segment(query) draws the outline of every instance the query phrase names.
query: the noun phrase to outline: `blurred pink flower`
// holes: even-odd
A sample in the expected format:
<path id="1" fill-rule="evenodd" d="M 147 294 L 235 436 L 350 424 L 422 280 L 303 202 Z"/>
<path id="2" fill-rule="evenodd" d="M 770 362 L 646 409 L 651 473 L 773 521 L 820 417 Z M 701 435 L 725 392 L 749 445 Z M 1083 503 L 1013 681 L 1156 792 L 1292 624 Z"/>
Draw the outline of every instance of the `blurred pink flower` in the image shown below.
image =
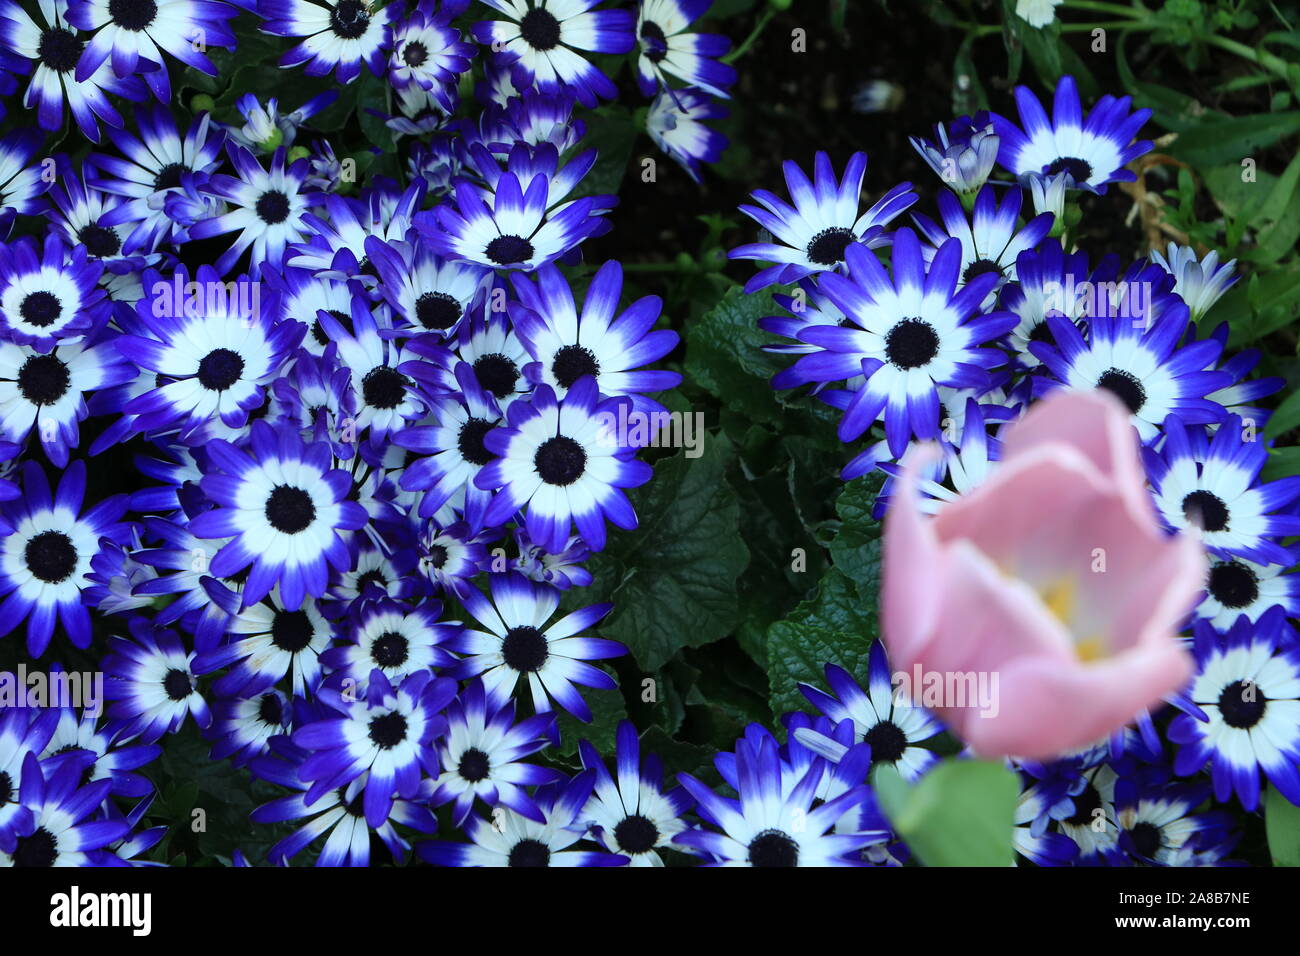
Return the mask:
<path id="1" fill-rule="evenodd" d="M 1206 562 L 1200 541 L 1187 535 L 1170 536 L 1161 529 L 1148 496 L 1135 433 L 1121 404 L 1111 394 L 1061 392 L 1035 404 L 1024 418 L 1003 431 L 1003 459 L 985 482 L 927 518 L 918 505 L 915 461 L 906 467 L 885 522 L 882 600 L 883 636 L 895 670 L 946 675 L 995 674 L 1000 695 L 996 707 L 983 709 L 948 700 L 935 711 L 979 755 L 1044 759 L 1092 744 L 1186 684 L 1193 664 L 1175 635 L 1205 579 Z"/>

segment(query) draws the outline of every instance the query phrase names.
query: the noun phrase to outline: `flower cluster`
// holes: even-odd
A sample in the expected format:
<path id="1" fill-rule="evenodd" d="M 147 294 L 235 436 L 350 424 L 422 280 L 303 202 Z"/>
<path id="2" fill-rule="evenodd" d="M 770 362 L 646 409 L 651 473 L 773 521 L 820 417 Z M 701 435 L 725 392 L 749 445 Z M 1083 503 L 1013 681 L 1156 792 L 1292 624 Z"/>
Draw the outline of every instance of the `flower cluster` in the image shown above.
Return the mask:
<path id="1" fill-rule="evenodd" d="M 281 863 L 314 844 L 318 865 L 368 863 L 373 835 L 401 858 L 410 832 L 432 833 L 439 807 L 476 843 L 420 847 L 429 860 L 491 861 L 502 832 L 523 834 L 527 846 L 506 846 L 510 862 L 623 862 L 673 838 L 687 798 L 662 791 L 649 762 L 640 789 L 626 774 L 638 765 L 636 734 L 622 733 L 617 784 L 593 749 L 576 779 L 526 759 L 559 740 L 556 708 L 590 721 L 582 689 L 616 686 L 606 662 L 626 649 L 591 633 L 612 606 L 581 601 L 586 559 L 639 520 L 626 493 L 653 477 L 620 421 L 664 409 L 653 396 L 679 384 L 679 374 L 655 366 L 678 346 L 655 295 L 626 302 L 621 264 L 582 265 L 582 242 L 605 231 L 616 199 L 594 187 L 582 112 L 618 91 L 589 55 L 631 53 L 652 137 L 695 178 L 726 142 L 700 125 L 733 80 L 725 39 L 693 30 L 709 3 L 647 0 L 634 12 L 592 0 L 491 2 L 496 18 L 474 23 L 465 1 L 371 4 L 362 0 L 42 1 L 36 9 L 5 0 L 0 5 L 3 92 L 17 91 L 38 126 L 0 141 L 0 620 L 36 667 L 81 648 L 101 663 L 107 710 L 6 706 L 0 713 L 0 861 L 20 865 L 131 863 L 160 840 L 161 830 L 135 831 L 151 805 L 153 785 L 138 770 L 159 756 L 161 739 L 193 725 L 221 758 L 284 789 L 254 820 L 299 826 L 268 855 Z M 254 28 L 283 50 L 278 67 L 331 87 L 291 107 L 249 93 L 193 97 L 190 119 L 173 108 L 173 79 L 218 75 L 215 55 L 257 40 Z M 313 123 L 350 99 L 365 72 L 384 85 L 391 112 L 374 118 L 406 159 L 389 175 L 361 175 L 380 149 L 342 156 Z M 90 148 L 44 155 L 69 112 Z M 564 852 L 589 825 L 611 852 Z M 112 471 L 135 467 L 143 481 L 118 494 Z M 513 814 L 505 831 L 480 824 L 483 813 Z"/>
<path id="2" fill-rule="evenodd" d="M 1019 121 L 993 113 L 961 118 L 912 143 L 941 180 L 936 219 L 913 211 L 910 226 L 894 221 L 920 200 L 909 184 L 899 185 L 862 213 L 863 154 L 854 155 L 841 180 L 819 152 L 812 179 L 787 162 L 788 202 L 761 190 L 756 207 L 741 207 L 767 234 L 730 255 L 763 262 L 746 291 L 783 286 L 772 298 L 784 311 L 759 323 L 779 339 L 765 348 L 793 360 L 771 382 L 777 390 L 800 388 L 838 413 L 840 440 L 853 446 L 843 479 L 881 473 L 876 516 L 916 509 L 937 517 L 927 539 L 913 517 L 900 522 L 895 554 L 895 612 L 886 578 L 885 643 L 908 653 L 938 630 L 923 656 L 988 664 L 1003 652 L 1024 670 L 1039 628 L 1074 636 L 1078 669 L 1036 673 L 1071 728 L 1021 725 L 1001 745 L 976 733 L 977 751 L 1007 754 L 1022 783 L 1015 847 L 1033 863 L 1201 865 L 1220 863 L 1235 844 L 1231 815 L 1208 808 L 1212 800 L 1257 810 L 1264 783 L 1300 806 L 1300 638 L 1288 620 L 1300 613 L 1294 538 L 1300 531 L 1300 479 L 1265 480 L 1267 410 L 1257 403 L 1283 387 L 1281 379 L 1252 377 L 1259 353 L 1226 354 L 1228 329 L 1205 318 L 1234 280 L 1234 264 L 1172 244 L 1146 261 L 1093 260 L 1070 240 L 1080 220 L 1080 199 L 1135 177 L 1126 164 L 1152 148 L 1136 138 L 1150 112 L 1107 95 L 1086 112 L 1068 75 L 1058 85 L 1050 116 L 1027 88 L 1016 89 Z M 1149 563 L 1113 569 L 1149 598 L 1106 610 L 1063 578 L 1048 580 L 1063 537 L 1091 522 L 1093 536 L 1108 543 L 1120 532 L 1103 509 L 1101 479 L 1115 481 L 1116 522 L 1146 522 L 1204 546 L 1208 562 L 1166 556 L 1158 540 L 1127 532 L 1125 558 Z M 1088 664 L 1110 653 L 1103 618 L 1122 614 L 1119 632 L 1168 618 L 1194 662 L 1190 681 L 1179 650 L 1162 651 L 1161 674 L 1177 682 L 1153 710 L 1134 713 L 1135 672 L 1128 672 L 1127 699 L 1100 700 Z M 879 709 L 848 703 L 863 696 L 841 671 L 827 673 L 840 698 L 815 698 L 831 720 L 853 715 L 859 740 L 915 778 L 926 766 L 908 753 L 934 729 L 895 720 L 888 733 L 864 727 L 860 714 L 886 719 Z M 1016 425 L 1044 398 L 1098 393 L 1116 410 L 1113 428 L 1081 401 L 1052 416 L 1097 469 L 1074 468 L 1071 448 L 1036 449 L 1046 440 L 1042 420 L 1018 434 Z M 1130 726 L 1080 749 L 1057 747 L 1045 762 L 1015 746 L 1075 734 L 1108 705 Z M 1094 474 L 1083 520 L 1060 481 L 1029 476 L 1039 464 L 1061 476 Z M 1188 615 L 1172 587 L 1158 609 L 1163 582 L 1199 565 L 1205 574 Z M 979 620 L 1047 614 L 1022 634 L 984 635 Z M 1012 578 L 982 582 L 972 542 Z M 895 708 L 881 650 L 877 687 L 866 698 Z M 1076 712 L 1065 698 L 1090 686 L 1095 713 Z M 975 609 L 985 594 L 1006 594 L 1007 612 Z M 823 741 L 816 749 L 829 759 L 852 752 Z M 1014 434 L 1017 460 L 1004 462 L 1004 441 Z M 948 586 L 969 592 L 930 598 Z"/>

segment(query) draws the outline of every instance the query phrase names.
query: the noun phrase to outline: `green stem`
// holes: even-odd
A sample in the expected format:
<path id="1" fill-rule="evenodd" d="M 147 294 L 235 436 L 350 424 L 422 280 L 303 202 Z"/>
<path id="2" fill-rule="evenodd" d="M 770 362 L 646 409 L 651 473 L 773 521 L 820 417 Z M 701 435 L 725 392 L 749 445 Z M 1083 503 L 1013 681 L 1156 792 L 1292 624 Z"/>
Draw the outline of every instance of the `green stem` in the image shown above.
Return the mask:
<path id="1" fill-rule="evenodd" d="M 1209 44 L 1235 54 L 1258 65 L 1283 78 L 1289 78 L 1287 61 L 1265 51 L 1259 50 L 1233 40 L 1217 35 L 1211 35 L 1205 39 Z"/>
<path id="2" fill-rule="evenodd" d="M 1144 9 L 1127 5 L 1089 0 L 1065 0 L 1063 6 L 1071 8 L 1088 10 L 1122 16 L 1134 19 L 1145 19 L 1148 12 Z"/>
<path id="3" fill-rule="evenodd" d="M 758 38 L 766 26 L 775 15 L 776 11 L 769 7 L 760 17 L 753 30 L 737 48 L 729 54 L 721 58 L 721 62 L 731 64 L 743 56 Z"/>

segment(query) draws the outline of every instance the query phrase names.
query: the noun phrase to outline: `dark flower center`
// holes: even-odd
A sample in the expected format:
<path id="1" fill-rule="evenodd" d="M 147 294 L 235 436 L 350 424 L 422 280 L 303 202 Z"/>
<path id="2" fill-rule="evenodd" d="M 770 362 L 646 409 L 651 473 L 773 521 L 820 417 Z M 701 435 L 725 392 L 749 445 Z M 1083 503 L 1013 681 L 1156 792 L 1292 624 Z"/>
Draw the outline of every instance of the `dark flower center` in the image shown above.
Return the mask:
<path id="1" fill-rule="evenodd" d="M 155 179 L 154 186 L 154 191 L 160 191 L 181 186 L 182 175 L 190 170 L 186 165 L 179 163 L 173 163 L 165 166 L 160 170 Z"/>
<path id="2" fill-rule="evenodd" d="M 78 61 L 85 44 L 70 31 L 61 27 L 51 27 L 42 33 L 38 46 L 37 54 L 40 60 L 50 69 L 56 72 L 64 73 L 72 70 Z"/>
<path id="3" fill-rule="evenodd" d="M 372 569 L 358 576 L 357 583 L 357 591 L 362 594 L 372 585 L 377 587 L 382 591 L 386 592 L 388 582 L 384 574 L 380 571 L 376 569 Z"/>
<path id="4" fill-rule="evenodd" d="M 96 224 L 88 224 L 79 231 L 78 238 L 92 256 L 106 258 L 117 254 L 121 247 L 121 240 L 117 233 L 114 229 Z"/>
<path id="5" fill-rule="evenodd" d="M 1236 681 L 1226 686 L 1219 697 L 1218 706 L 1224 721 L 1228 726 L 1238 729 L 1251 729 L 1263 718 L 1267 705 L 1267 700 L 1256 685 L 1240 681 Z"/>
<path id="6" fill-rule="evenodd" d="M 647 852 L 655 846 L 659 838 L 659 831 L 653 822 L 639 814 L 633 814 L 620 821 L 615 828 L 614 835 L 617 845 L 626 852 L 636 854 Z"/>
<path id="7" fill-rule="evenodd" d="M 549 655 L 548 643 L 543 633 L 533 626 L 520 626 L 509 629 L 503 641 L 502 648 L 503 659 L 507 667 L 522 672 L 534 672 L 541 668 Z"/>
<path id="8" fill-rule="evenodd" d="M 805 251 L 809 260 L 819 265 L 832 266 L 842 261 L 847 247 L 852 243 L 857 241 L 857 236 L 847 227 L 832 227 L 819 232 L 809 243 Z"/>
<path id="9" fill-rule="evenodd" d="M 177 668 L 171 668 L 165 675 L 162 682 L 165 693 L 173 701 L 181 701 L 189 697 L 193 689 L 192 681 L 189 674 Z"/>
<path id="10" fill-rule="evenodd" d="M 1143 821 L 1134 825 L 1128 834 L 1132 844 L 1133 851 L 1136 855 L 1147 858 L 1153 857 L 1162 845 L 1161 831 L 1156 825 L 1147 821 Z"/>
<path id="11" fill-rule="evenodd" d="M 409 643 L 406 637 L 399 633 L 390 631 L 384 633 L 374 641 L 371 650 L 371 655 L 376 665 L 382 668 L 398 667 L 407 660 Z"/>
<path id="12" fill-rule="evenodd" d="M 1250 568 L 1236 561 L 1229 561 L 1216 564 L 1210 569 L 1208 589 L 1212 596 L 1226 608 L 1237 609 L 1248 607 L 1259 597 L 1258 578 Z"/>
<path id="13" fill-rule="evenodd" d="M 407 381 L 406 376 L 389 366 L 378 366 L 364 376 L 362 386 L 364 400 L 372 407 L 382 409 L 392 409 L 400 405 L 405 396 Z"/>
<path id="14" fill-rule="evenodd" d="M 24 554 L 25 562 L 28 568 L 35 577 L 42 581 L 53 584 L 66 580 L 74 571 L 78 558 L 78 553 L 69 536 L 61 531 L 49 530 L 33 536 L 27 543 Z"/>
<path id="15" fill-rule="evenodd" d="M 356 39 L 366 32 L 370 17 L 364 4 L 356 0 L 341 0 L 331 11 L 329 19 L 331 28 L 336 35 L 345 39 Z"/>
<path id="16" fill-rule="evenodd" d="M 197 376 L 201 385 L 206 389 L 220 392 L 228 389 L 238 381 L 246 365 L 241 356 L 232 350 L 224 348 L 218 348 L 209 353 L 200 361 Z"/>
<path id="17" fill-rule="evenodd" d="M 1228 529 L 1230 515 L 1226 504 L 1215 494 L 1203 489 L 1190 493 L 1183 499 L 1182 506 L 1184 518 L 1208 532 L 1216 532 Z"/>
<path id="18" fill-rule="evenodd" d="M 281 223 L 287 219 L 290 211 L 290 205 L 289 200 L 285 193 L 279 190 L 268 190 L 259 197 L 255 205 L 255 211 L 259 218 L 269 225 Z"/>
<path id="19" fill-rule="evenodd" d="M 963 281 L 968 283 L 973 279 L 981 275 L 989 273 L 995 273 L 1000 276 L 1003 275 L 1003 268 L 995 261 L 987 259 L 977 259 L 969 265 L 963 273 Z"/>
<path id="20" fill-rule="evenodd" d="M 512 867 L 545 867 L 549 865 L 550 851 L 546 845 L 535 839 L 524 839 L 515 844 L 508 855 L 508 865 Z"/>
<path id="21" fill-rule="evenodd" d="M 555 353 L 552 365 L 552 372 L 558 384 L 565 389 L 569 388 L 580 378 L 587 375 L 597 376 L 601 368 L 593 353 L 587 348 L 575 344 L 564 346 Z"/>
<path id="22" fill-rule="evenodd" d="M 434 569 L 440 569 L 445 565 L 448 558 L 448 553 L 446 548 L 440 545 L 432 545 L 428 550 L 426 560 Z"/>
<path id="23" fill-rule="evenodd" d="M 901 369 L 909 369 L 923 366 L 930 362 L 939 352 L 939 338 L 933 327 L 927 322 L 918 318 L 907 318 L 894 325 L 886 335 L 885 345 L 886 357 L 890 363 Z"/>
<path id="24" fill-rule="evenodd" d="M 459 775 L 468 782 L 476 783 L 488 777 L 490 767 L 489 758 L 484 752 L 476 748 L 470 748 L 464 752 L 458 764 L 457 770 Z"/>
<path id="25" fill-rule="evenodd" d="M 541 51 L 550 50 L 559 44 L 561 33 L 561 25 L 554 15 L 542 8 L 533 8 L 520 20 L 520 31 L 524 40 L 535 49 Z"/>
<path id="26" fill-rule="evenodd" d="M 31 325 L 39 327 L 47 327 L 56 321 L 60 316 L 62 309 L 59 299 L 51 292 L 42 290 L 30 293 L 23 300 L 19 307 L 19 312 L 24 321 Z"/>
<path id="27" fill-rule="evenodd" d="M 339 310 L 324 310 L 337 321 L 348 334 L 354 334 L 351 316 Z M 330 340 L 318 318 L 312 323 L 311 333 L 319 345 L 327 346 Z"/>
<path id="28" fill-rule="evenodd" d="M 472 365 L 479 385 L 498 399 L 504 398 L 514 392 L 519 374 L 518 366 L 511 359 L 499 353 L 491 353 L 479 357 Z"/>
<path id="29" fill-rule="evenodd" d="M 67 393 L 70 383 L 70 373 L 66 364 L 54 354 L 29 356 L 19 370 L 17 377 L 18 389 L 28 401 L 35 405 L 53 405 Z"/>
<path id="30" fill-rule="evenodd" d="M 391 712 L 371 719 L 368 731 L 370 739 L 381 749 L 390 749 L 403 741 L 406 737 L 408 726 L 407 720 L 401 713 Z"/>
<path id="31" fill-rule="evenodd" d="M 667 53 L 667 41 L 661 26 L 651 21 L 646 21 L 642 24 L 640 40 L 640 46 L 646 57 L 653 62 L 657 63 L 663 60 Z"/>
<path id="32" fill-rule="evenodd" d="M 262 696 L 259 701 L 258 713 L 259 719 L 267 725 L 278 726 L 283 725 L 284 707 L 281 699 L 276 693 L 267 693 Z"/>
<path id="33" fill-rule="evenodd" d="M 485 251 L 486 256 L 494 262 L 504 265 L 529 261 L 534 254 L 534 247 L 529 240 L 514 235 L 499 235 L 491 240 Z"/>
<path id="34" fill-rule="evenodd" d="M 421 295 L 415 302 L 416 319 L 427 330 L 445 330 L 455 324 L 462 317 L 462 308 L 459 302 L 451 295 L 439 292 L 429 292 Z"/>
<path id="35" fill-rule="evenodd" d="M 154 0 L 109 0 L 108 7 L 109 14 L 114 23 L 126 30 L 133 31 L 142 31 L 153 22 L 157 14 L 157 6 Z"/>
<path id="36" fill-rule="evenodd" d="M 1074 814 L 1063 822 L 1079 827 L 1091 826 L 1096 818 L 1096 811 L 1102 808 L 1102 801 L 1100 793 L 1091 781 L 1081 793 L 1073 798 L 1075 810 Z"/>
<path id="37" fill-rule="evenodd" d="M 1072 157 L 1061 157 L 1049 164 L 1044 171 L 1049 176 L 1065 172 L 1077 183 L 1086 182 L 1091 176 L 1093 171 L 1091 165 L 1084 160 Z"/>
<path id="38" fill-rule="evenodd" d="M 289 611 L 285 610 L 277 610 L 272 620 L 270 634 L 273 646 L 290 653 L 296 653 L 308 647 L 312 639 L 313 629 L 311 621 L 307 613 L 302 610 Z"/>
<path id="39" fill-rule="evenodd" d="M 411 67 L 417 67 L 423 64 L 428 58 L 428 51 L 424 44 L 417 41 L 407 42 L 403 48 L 402 55 L 404 62 Z"/>
<path id="40" fill-rule="evenodd" d="M 481 466 L 488 464 L 494 457 L 485 445 L 484 438 L 495 426 L 491 422 L 477 418 L 470 418 L 462 425 L 458 437 L 458 449 L 464 460 L 474 465 Z"/>
<path id="41" fill-rule="evenodd" d="M 537 473 L 549 484 L 563 486 L 571 485 L 584 473 L 587 457 L 585 450 L 578 442 L 569 437 L 561 435 L 549 439 L 539 447 L 535 455 L 534 462 Z"/>
<path id="42" fill-rule="evenodd" d="M 1029 341 L 1047 343 L 1045 344 L 1055 345 L 1055 339 L 1049 324 L 1044 320 L 1033 327 L 1028 336 Z"/>
<path id="43" fill-rule="evenodd" d="M 797 867 L 799 849 L 797 843 L 782 830 L 770 829 L 759 833 L 749 844 L 748 861 L 753 867 Z"/>
<path id="44" fill-rule="evenodd" d="M 1136 414 L 1144 405 L 1147 398 L 1143 384 L 1131 373 L 1121 369 L 1110 368 L 1099 377 L 1096 387 L 1110 391 L 1124 403 L 1131 413 Z"/>
<path id="45" fill-rule="evenodd" d="M 14 867 L 52 867 L 58 855 L 56 837 L 42 826 L 28 836 L 17 838 L 17 844 L 12 855 Z"/>
<path id="46" fill-rule="evenodd" d="M 893 763 L 902 757 L 907 747 L 907 738 L 900 728 L 891 721 L 885 720 L 877 723 L 864 735 L 864 742 L 870 746 L 873 763 Z"/>
<path id="47" fill-rule="evenodd" d="M 268 523 L 276 530 L 286 534 L 296 534 L 310 526 L 316 517 L 316 509 L 309 493 L 300 488 L 286 485 L 277 485 L 266 501 L 265 514 Z"/>

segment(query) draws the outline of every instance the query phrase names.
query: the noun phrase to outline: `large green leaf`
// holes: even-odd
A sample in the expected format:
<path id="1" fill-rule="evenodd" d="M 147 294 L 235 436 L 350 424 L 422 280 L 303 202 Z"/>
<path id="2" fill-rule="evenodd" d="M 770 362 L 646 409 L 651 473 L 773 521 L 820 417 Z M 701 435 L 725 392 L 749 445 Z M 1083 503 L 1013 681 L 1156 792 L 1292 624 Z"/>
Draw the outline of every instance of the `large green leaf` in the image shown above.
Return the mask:
<path id="1" fill-rule="evenodd" d="M 950 759 L 939 764 L 912 787 L 906 784 L 895 768 L 889 765 L 877 766 L 872 779 L 882 807 L 898 834 L 926 866 L 1009 866 L 1015 861 L 1012 840 L 1015 807 L 1020 788 L 1014 773 L 998 762 Z"/>
<path id="2" fill-rule="evenodd" d="M 727 636 L 740 618 L 735 581 L 749 563 L 749 552 L 738 532 L 739 505 L 724 476 L 733 452 L 722 436 L 708 435 L 699 458 L 686 458 L 683 451 L 657 462 L 652 480 L 630 496 L 641 526 L 633 533 L 615 533 L 607 551 L 592 566 L 599 595 L 615 603 L 614 611 L 599 630 L 606 637 L 626 643 L 639 666 L 651 672 L 658 669 L 684 647 L 702 646 Z M 594 589 L 585 589 L 580 597 L 589 604 Z"/>

